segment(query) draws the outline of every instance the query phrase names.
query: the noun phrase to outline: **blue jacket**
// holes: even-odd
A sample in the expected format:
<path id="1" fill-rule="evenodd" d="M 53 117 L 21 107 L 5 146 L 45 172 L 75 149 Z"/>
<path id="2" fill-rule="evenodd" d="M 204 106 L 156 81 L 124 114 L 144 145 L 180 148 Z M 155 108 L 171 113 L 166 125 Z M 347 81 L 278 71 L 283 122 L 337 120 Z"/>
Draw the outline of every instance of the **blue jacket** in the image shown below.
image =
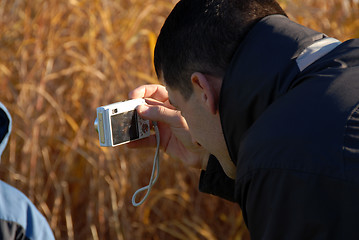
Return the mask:
<path id="1" fill-rule="evenodd" d="M 51 240 L 55 239 L 51 230 L 46 220 L 27 197 L 21 192 L 2 181 L 0 181 L 0 240 L 14 240 L 12 239 L 21 240 Z M 0 157 L 7 143 L 11 130 L 11 118 L 6 108 L 0 103 Z"/>
<path id="2" fill-rule="evenodd" d="M 282 16 L 274 15 L 265 18 L 255 24 L 239 47 L 223 80 L 219 107 L 223 131 L 231 158 L 237 167 L 236 181 L 231 180 L 226 176 L 215 158 L 211 156 L 206 170 L 201 173 L 200 190 L 238 203 L 241 207 L 245 221 L 250 232 L 252 240 L 263 239 L 270 240 L 291 239 L 359 239 L 359 53 L 359 39 L 354 39 L 341 43 L 320 33 L 297 24 Z"/>

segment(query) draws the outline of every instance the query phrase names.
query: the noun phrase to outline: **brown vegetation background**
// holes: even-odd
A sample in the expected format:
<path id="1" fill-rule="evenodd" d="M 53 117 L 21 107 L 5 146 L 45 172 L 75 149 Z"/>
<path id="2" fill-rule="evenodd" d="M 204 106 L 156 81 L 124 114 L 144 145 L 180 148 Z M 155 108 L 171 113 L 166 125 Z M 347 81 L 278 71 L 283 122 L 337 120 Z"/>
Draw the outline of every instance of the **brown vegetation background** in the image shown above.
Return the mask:
<path id="1" fill-rule="evenodd" d="M 130 150 L 122 146 L 114 148 L 100 148 L 93 125 L 96 115 L 96 107 L 126 99 L 129 91 L 142 84 L 157 82 L 152 64 L 153 50 L 157 34 L 166 17 L 176 2 L 169 0 L 67 0 L 34 0 L 30 1 L 4 0 L 0 2 L 0 101 L 7 106 L 13 117 L 13 131 L 0 166 L 0 178 L 21 190 L 30 198 L 47 219 L 57 239 L 194 239 L 237 239 L 249 239 L 239 208 L 235 204 L 198 192 L 199 171 L 188 168 L 164 154 L 161 155 L 161 169 L 159 179 L 146 202 L 138 208 L 131 206 L 131 195 L 140 187 L 147 185 L 152 169 L 153 150 Z M 281 0 L 281 4 L 287 11 L 290 17 L 300 23 L 342 40 L 359 36 L 359 0 Z"/>

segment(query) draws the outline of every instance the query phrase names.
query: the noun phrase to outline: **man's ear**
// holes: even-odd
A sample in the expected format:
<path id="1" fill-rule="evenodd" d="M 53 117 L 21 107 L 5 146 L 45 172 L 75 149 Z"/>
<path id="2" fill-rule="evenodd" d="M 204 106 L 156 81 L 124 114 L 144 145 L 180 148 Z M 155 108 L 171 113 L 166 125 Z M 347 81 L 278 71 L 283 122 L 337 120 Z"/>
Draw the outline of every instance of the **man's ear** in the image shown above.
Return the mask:
<path id="1" fill-rule="evenodd" d="M 199 72 L 194 72 L 191 77 L 191 82 L 192 82 L 195 93 L 199 95 L 202 102 L 208 109 L 212 114 L 216 114 L 218 110 L 218 94 L 214 85 L 213 80 L 208 78 L 208 77 L 203 74 Z"/>

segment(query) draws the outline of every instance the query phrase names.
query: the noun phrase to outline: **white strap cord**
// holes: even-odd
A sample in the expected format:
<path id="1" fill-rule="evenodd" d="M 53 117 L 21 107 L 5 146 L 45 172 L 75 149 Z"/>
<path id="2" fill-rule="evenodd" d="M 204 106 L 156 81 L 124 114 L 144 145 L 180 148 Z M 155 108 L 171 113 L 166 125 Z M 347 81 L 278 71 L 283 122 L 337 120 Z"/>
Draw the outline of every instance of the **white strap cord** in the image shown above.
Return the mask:
<path id="1" fill-rule="evenodd" d="M 157 122 L 153 122 L 153 125 L 155 130 L 157 146 L 153 164 L 153 166 L 150 180 L 148 185 L 139 189 L 133 194 L 132 201 L 132 205 L 136 207 L 142 204 L 147 198 L 150 192 L 153 185 L 154 185 L 158 178 L 159 174 L 159 155 L 160 141 L 160 137 L 159 130 L 157 124 Z M 141 192 L 145 191 L 146 189 L 147 191 L 144 197 L 143 197 L 141 201 L 137 202 L 136 201 L 136 196 Z"/>

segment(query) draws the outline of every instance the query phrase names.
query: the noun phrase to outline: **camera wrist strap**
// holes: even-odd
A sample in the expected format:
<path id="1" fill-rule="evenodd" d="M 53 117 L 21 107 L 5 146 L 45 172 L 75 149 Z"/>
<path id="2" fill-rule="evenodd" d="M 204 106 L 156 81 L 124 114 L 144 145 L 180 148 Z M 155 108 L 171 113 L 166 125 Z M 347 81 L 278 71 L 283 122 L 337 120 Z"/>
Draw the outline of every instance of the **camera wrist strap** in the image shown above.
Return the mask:
<path id="1" fill-rule="evenodd" d="M 142 204 L 147 198 L 150 192 L 153 185 L 154 185 L 158 178 L 159 174 L 159 155 L 160 141 L 160 137 L 159 130 L 157 124 L 158 123 L 154 121 L 153 124 L 155 130 L 155 134 L 156 138 L 157 146 L 154 159 L 152 171 L 149 183 L 148 185 L 139 189 L 133 194 L 132 201 L 132 205 L 137 207 L 138 206 Z M 141 192 L 145 191 L 146 189 L 147 191 L 145 195 L 140 202 L 136 202 L 136 196 Z"/>

